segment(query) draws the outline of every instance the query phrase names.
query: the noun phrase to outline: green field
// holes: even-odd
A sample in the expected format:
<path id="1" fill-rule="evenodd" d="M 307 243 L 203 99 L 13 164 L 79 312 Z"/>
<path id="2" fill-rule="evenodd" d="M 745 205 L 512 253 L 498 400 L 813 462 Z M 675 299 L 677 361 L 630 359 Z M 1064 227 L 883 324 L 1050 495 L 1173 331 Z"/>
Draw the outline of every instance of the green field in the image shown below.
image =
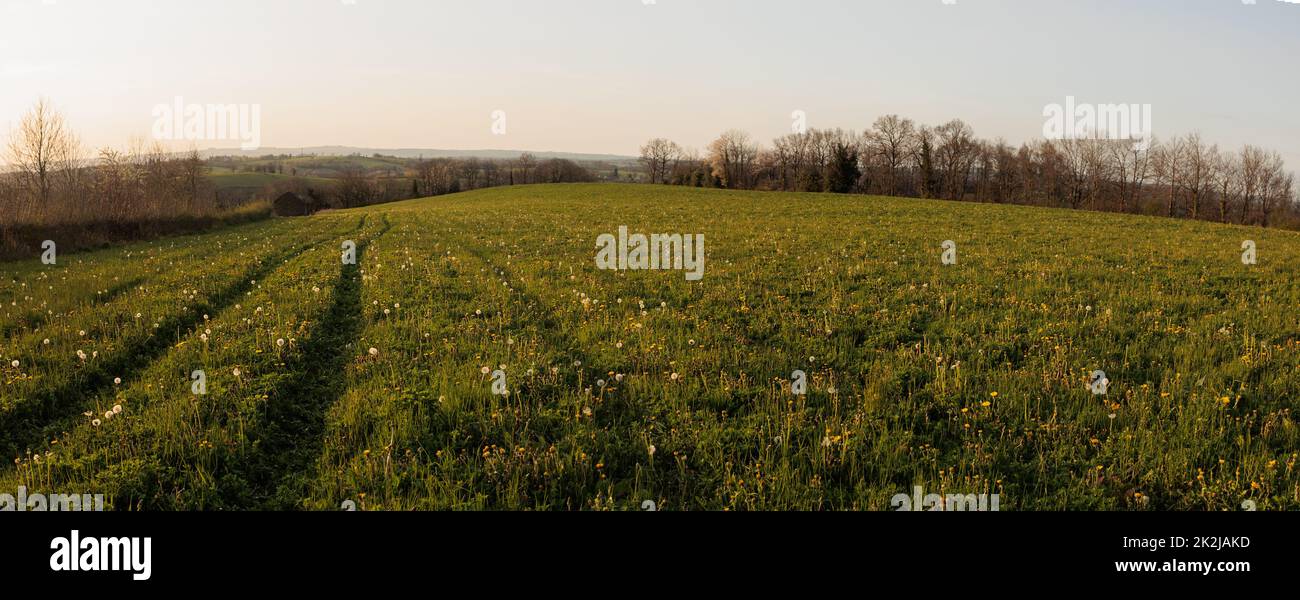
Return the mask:
<path id="1" fill-rule="evenodd" d="M 312 185 L 327 186 L 333 185 L 334 180 L 318 177 L 296 177 L 289 175 L 272 173 L 238 172 L 218 168 L 212 170 L 211 177 L 214 186 L 219 190 L 238 189 L 260 190 L 268 186 L 285 182 L 302 181 Z"/>
<path id="2" fill-rule="evenodd" d="M 648 500 L 662 510 L 890 509 L 890 498 L 921 485 L 927 493 L 1000 494 L 1002 509 L 1238 510 L 1249 500 L 1261 510 L 1300 509 L 1296 408 L 1300 384 L 1300 235 L 1290 232 L 1088 212 L 874 197 L 735 192 L 629 185 L 562 185 L 503 188 L 248 225 L 207 234 L 60 257 L 57 267 L 33 262 L 0 264 L 0 453 L 0 492 L 103 493 L 114 510 L 337 509 L 349 499 L 365 510 L 456 509 L 642 510 Z M 605 271 L 595 268 L 596 239 L 623 226 L 640 233 L 705 234 L 706 277 L 690 283 L 680 271 Z M 1087 380 L 1098 369 L 1112 380 L 1105 396 L 1093 394 Z M 341 265 L 340 245 L 355 240 L 360 264 Z M 1242 241 L 1257 242 L 1258 265 L 1242 264 Z M 807 372 L 807 395 L 791 394 L 791 373 Z M 941 264 L 945 240 L 957 243 L 958 264 Z M 492 371 L 504 371 L 509 395 L 494 395 Z M 207 393 L 194 395 L 190 374 L 204 371 Z"/>

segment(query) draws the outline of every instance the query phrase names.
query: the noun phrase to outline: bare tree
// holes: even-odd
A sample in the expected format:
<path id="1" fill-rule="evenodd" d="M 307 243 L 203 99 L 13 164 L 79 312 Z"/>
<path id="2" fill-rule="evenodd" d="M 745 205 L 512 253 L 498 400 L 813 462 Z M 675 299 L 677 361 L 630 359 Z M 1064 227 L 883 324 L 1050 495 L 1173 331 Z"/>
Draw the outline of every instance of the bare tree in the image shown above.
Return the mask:
<path id="1" fill-rule="evenodd" d="M 1239 223 L 1244 224 L 1248 222 L 1252 205 L 1263 193 L 1265 181 L 1265 170 L 1267 157 L 1265 151 L 1257 147 L 1246 145 L 1241 152 L 1238 171 L 1239 182 L 1238 187 L 1241 197 L 1242 204 Z"/>
<path id="2" fill-rule="evenodd" d="M 1228 152 L 1216 151 L 1213 167 L 1213 178 L 1218 196 L 1219 218 L 1220 222 L 1227 223 L 1229 219 L 1229 212 L 1239 192 L 1240 177 L 1239 172 L 1241 164 L 1239 159 L 1233 154 Z"/>
<path id="3" fill-rule="evenodd" d="M 56 110 L 48 99 L 42 98 L 21 119 L 17 129 L 11 133 L 8 149 L 8 161 L 18 174 L 18 180 L 36 206 L 47 207 L 51 200 L 57 176 L 74 177 L 73 171 L 79 168 L 80 142 L 66 124 L 64 117 Z"/>
<path id="4" fill-rule="evenodd" d="M 895 195 L 899 193 L 902 168 L 914 151 L 912 146 L 915 142 L 915 125 L 913 121 L 894 115 L 879 117 L 874 123 L 871 131 L 867 135 L 867 152 L 875 164 L 879 165 L 884 179 L 883 186 L 884 194 Z"/>
<path id="5" fill-rule="evenodd" d="M 780 185 L 780 189 L 790 191 L 796 189 L 800 174 L 804 170 L 809 154 L 810 137 L 806 132 L 788 134 L 776 139 L 774 143 L 773 157 Z"/>
<path id="6" fill-rule="evenodd" d="M 1184 154 L 1182 162 L 1185 166 L 1185 185 L 1189 201 L 1190 211 L 1190 218 L 1195 219 L 1200 218 L 1200 208 L 1203 201 L 1212 191 L 1214 184 L 1214 158 L 1217 153 L 1217 147 L 1211 147 L 1204 143 L 1198 133 L 1187 135 L 1183 142 L 1182 149 Z"/>
<path id="7" fill-rule="evenodd" d="M 739 130 L 728 130 L 709 145 L 709 163 L 713 168 L 714 176 L 720 179 L 727 188 L 736 189 L 745 189 L 750 186 L 751 170 L 757 158 L 759 147 L 752 141 L 747 133 Z"/>
<path id="8" fill-rule="evenodd" d="M 537 164 L 537 160 L 533 154 L 525 152 L 520 155 L 516 162 L 516 165 L 520 173 L 518 180 L 516 180 L 514 166 L 511 170 L 511 185 L 532 183 L 533 177 L 533 171 Z"/>
<path id="9" fill-rule="evenodd" d="M 1142 190 L 1149 177 L 1151 147 L 1159 147 L 1155 140 L 1148 141 L 1150 145 L 1135 143 L 1131 140 L 1112 140 L 1108 145 L 1108 152 L 1117 195 L 1119 212 L 1137 211 Z"/>
<path id="10" fill-rule="evenodd" d="M 1265 160 L 1261 200 L 1261 225 L 1268 228 L 1271 224 L 1271 219 L 1276 209 L 1284 206 L 1291 200 L 1293 192 L 1294 174 L 1285 172 L 1285 165 L 1281 156 L 1276 152 L 1270 152 Z"/>
<path id="11" fill-rule="evenodd" d="M 641 159 L 650 174 L 650 184 L 666 183 L 671 170 L 680 159 L 682 152 L 681 148 L 674 142 L 661 138 L 657 138 L 650 141 L 641 147 Z"/>
<path id="12" fill-rule="evenodd" d="M 1186 154 L 1183 140 L 1175 138 L 1160 146 L 1157 151 L 1153 153 L 1152 160 L 1155 173 L 1157 178 L 1166 188 L 1165 216 L 1174 217 L 1181 190 L 1184 185 Z"/>
<path id="13" fill-rule="evenodd" d="M 376 195 L 376 189 L 369 175 L 361 167 L 347 167 L 340 172 L 339 179 L 336 189 L 336 193 L 343 208 L 350 208 L 364 206 L 373 202 Z"/>
<path id="14" fill-rule="evenodd" d="M 959 200 L 964 198 L 976 150 L 973 132 L 969 125 L 959 119 L 954 119 L 936 129 L 937 143 L 936 154 L 942 178 L 944 196 L 949 199 Z"/>

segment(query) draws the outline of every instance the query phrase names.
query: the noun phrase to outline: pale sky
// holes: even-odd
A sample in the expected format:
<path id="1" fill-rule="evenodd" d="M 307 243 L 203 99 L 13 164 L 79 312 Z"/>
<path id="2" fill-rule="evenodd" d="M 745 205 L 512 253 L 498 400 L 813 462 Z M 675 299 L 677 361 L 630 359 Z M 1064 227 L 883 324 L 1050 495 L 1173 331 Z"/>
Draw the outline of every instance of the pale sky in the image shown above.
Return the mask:
<path id="1" fill-rule="evenodd" d="M 123 146 L 130 136 L 150 138 L 153 106 L 183 97 L 187 103 L 260 104 L 263 147 L 342 145 L 382 148 L 508 149 L 633 154 L 646 139 L 662 136 L 699 149 L 724 129 L 743 128 L 765 143 L 790 130 L 790 113 L 805 110 L 809 126 L 864 130 L 880 115 L 895 112 L 933 125 L 960 116 L 982 137 L 1020 142 L 1041 136 L 1044 106 L 1074 95 L 1080 103 L 1151 103 L 1156 136 L 1200 131 L 1206 140 L 1235 148 L 1250 142 L 1282 152 L 1292 170 L 1300 167 L 1300 4 L 1270 0 L 1088 0 L 877 0 L 488 0 L 0 0 L 0 138 L 40 95 L 51 98 L 90 147 Z M 493 135 L 491 114 L 498 109 L 507 113 L 506 136 Z M 200 142 L 199 147 L 234 147 L 236 142 Z"/>

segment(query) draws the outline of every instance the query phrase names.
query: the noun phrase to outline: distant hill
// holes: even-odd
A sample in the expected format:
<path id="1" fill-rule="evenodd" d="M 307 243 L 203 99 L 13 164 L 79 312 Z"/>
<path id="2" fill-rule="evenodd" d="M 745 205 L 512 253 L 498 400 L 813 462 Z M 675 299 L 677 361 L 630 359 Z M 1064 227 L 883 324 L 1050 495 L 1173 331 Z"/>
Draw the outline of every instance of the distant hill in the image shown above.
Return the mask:
<path id="1" fill-rule="evenodd" d="M 236 148 L 202 150 L 201 155 L 205 157 L 223 156 L 258 157 L 270 155 L 314 156 L 349 156 L 353 155 L 370 156 L 377 154 L 401 158 L 467 158 L 514 159 L 528 151 L 540 160 L 556 158 L 578 161 L 636 162 L 638 157 L 607 154 L 590 154 L 559 152 L 534 152 L 530 151 L 485 149 L 479 150 L 403 149 L 387 149 L 338 146 L 321 146 L 319 147 L 291 148 L 266 147 L 251 151 L 247 151 Z"/>

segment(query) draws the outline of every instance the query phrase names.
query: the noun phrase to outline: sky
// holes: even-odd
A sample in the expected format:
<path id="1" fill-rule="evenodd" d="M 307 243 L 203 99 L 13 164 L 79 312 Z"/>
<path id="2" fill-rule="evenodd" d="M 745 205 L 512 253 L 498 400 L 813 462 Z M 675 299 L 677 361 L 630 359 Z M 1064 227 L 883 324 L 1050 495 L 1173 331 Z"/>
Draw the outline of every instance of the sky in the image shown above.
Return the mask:
<path id="1" fill-rule="evenodd" d="M 130 138 L 153 139 L 156 105 L 175 103 L 257 105 L 262 147 L 341 145 L 375 148 L 504 149 L 635 155 L 644 141 L 661 136 L 698 149 L 725 130 L 739 127 L 765 143 L 791 130 L 791 114 L 803 110 L 809 126 L 865 130 L 879 116 L 893 112 L 931 125 L 962 117 L 980 137 L 1016 143 L 1042 137 L 1044 107 L 1072 96 L 1080 103 L 1151 104 L 1153 131 L 1159 138 L 1197 131 L 1207 140 L 1233 149 L 1249 143 L 1280 151 L 1293 171 L 1300 163 L 1300 3 L 1265 0 L 1089 0 L 726 0 L 0 0 L 0 140 L 39 97 L 47 97 L 61 110 L 88 147 L 124 147 Z M 237 147 L 238 141 L 201 140 L 197 147 Z"/>

